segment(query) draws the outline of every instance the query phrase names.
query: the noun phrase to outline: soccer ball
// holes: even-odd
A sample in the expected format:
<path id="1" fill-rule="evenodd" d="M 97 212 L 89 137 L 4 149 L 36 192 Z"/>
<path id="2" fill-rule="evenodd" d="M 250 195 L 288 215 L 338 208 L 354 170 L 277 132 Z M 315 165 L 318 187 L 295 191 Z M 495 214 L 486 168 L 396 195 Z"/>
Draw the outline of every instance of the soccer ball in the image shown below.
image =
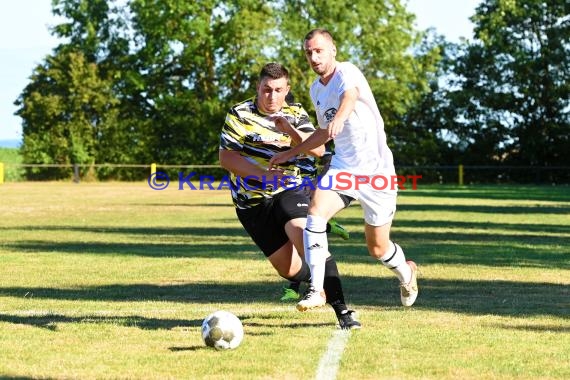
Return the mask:
<path id="1" fill-rule="evenodd" d="M 237 316 L 227 311 L 220 310 L 213 313 L 206 317 L 202 323 L 202 337 L 205 344 L 210 347 L 213 347 L 219 350 L 226 349 L 233 349 L 239 346 L 243 338 L 244 334 L 242 323 Z"/>

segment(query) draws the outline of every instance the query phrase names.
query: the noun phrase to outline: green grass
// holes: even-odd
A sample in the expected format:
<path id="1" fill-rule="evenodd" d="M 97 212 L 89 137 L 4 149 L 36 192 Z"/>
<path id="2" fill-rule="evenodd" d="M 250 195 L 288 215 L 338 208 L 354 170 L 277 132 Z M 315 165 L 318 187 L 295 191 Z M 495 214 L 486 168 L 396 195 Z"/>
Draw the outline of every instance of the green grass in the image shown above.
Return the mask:
<path id="1" fill-rule="evenodd" d="M 330 308 L 304 313 L 296 312 L 293 303 L 283 304 L 278 301 L 284 280 L 279 278 L 239 225 L 227 191 L 150 190 L 146 183 L 37 183 L 19 182 L 0 185 L 0 378 L 155 379 L 314 379 L 319 361 L 336 329 L 334 314 Z M 329 244 L 339 264 L 348 302 L 358 313 L 364 329 L 351 333 L 339 366 L 337 379 L 537 379 L 564 379 L 570 377 L 570 193 L 568 187 L 422 187 L 417 191 L 402 191 L 392 236 L 420 266 L 420 298 L 411 310 L 400 307 L 396 278 L 386 269 L 368 257 L 363 239 L 360 207 L 352 205 L 337 218 L 351 233 L 350 241 L 331 236 Z M 202 345 L 199 326 L 206 315 L 220 308 L 232 311 L 243 320 L 245 341 L 237 350 L 219 352 Z"/>
<path id="2" fill-rule="evenodd" d="M 22 158 L 17 148 L 4 148 L 0 147 L 0 163 L 4 163 L 4 182 L 10 182 L 21 181 L 24 176 L 24 169 L 10 165 L 13 164 L 22 164 Z"/>

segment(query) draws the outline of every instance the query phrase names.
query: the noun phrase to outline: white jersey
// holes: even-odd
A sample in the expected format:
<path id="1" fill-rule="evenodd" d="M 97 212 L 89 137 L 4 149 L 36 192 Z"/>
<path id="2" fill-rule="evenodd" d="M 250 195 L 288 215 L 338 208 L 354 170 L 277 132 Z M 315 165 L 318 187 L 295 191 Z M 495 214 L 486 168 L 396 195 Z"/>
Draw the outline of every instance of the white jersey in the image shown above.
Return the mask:
<path id="1" fill-rule="evenodd" d="M 383 120 L 367 80 L 359 69 L 350 62 L 338 62 L 333 76 L 327 85 L 323 85 L 318 78 L 311 84 L 310 95 L 316 111 L 319 127 L 324 129 L 334 117 L 339 107 L 342 94 L 347 90 L 357 87 L 359 94 L 354 110 L 345 122 L 343 131 L 334 138 L 335 148 L 330 168 L 334 170 L 343 171 L 353 174 L 362 175 L 381 174 L 390 175 L 395 174 L 392 152 L 387 145 Z"/>

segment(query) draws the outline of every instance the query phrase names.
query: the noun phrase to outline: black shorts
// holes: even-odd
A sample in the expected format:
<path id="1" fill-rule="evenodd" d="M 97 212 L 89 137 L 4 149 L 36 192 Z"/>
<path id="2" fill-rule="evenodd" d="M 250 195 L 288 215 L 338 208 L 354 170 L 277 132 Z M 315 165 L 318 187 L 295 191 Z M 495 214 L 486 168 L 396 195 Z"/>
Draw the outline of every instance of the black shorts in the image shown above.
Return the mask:
<path id="1" fill-rule="evenodd" d="M 263 203 L 248 209 L 236 209 L 236 213 L 241 223 L 256 244 L 262 251 L 267 258 L 290 240 L 285 232 L 284 226 L 290 220 L 297 218 L 306 218 L 310 201 L 309 197 L 303 191 L 295 190 L 286 190 L 276 195 L 272 198 L 266 199 Z"/>

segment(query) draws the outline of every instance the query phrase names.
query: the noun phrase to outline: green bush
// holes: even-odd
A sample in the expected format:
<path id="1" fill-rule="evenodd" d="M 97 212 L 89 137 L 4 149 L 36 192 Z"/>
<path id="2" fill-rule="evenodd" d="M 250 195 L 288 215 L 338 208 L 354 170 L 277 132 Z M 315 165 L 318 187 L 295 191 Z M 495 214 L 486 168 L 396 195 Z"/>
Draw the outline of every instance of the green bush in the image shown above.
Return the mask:
<path id="1" fill-rule="evenodd" d="M 14 164 L 22 164 L 22 158 L 18 148 L 0 148 L 0 163 L 4 163 L 4 181 L 9 182 L 22 181 L 24 178 L 24 169 L 18 166 L 14 166 Z"/>

